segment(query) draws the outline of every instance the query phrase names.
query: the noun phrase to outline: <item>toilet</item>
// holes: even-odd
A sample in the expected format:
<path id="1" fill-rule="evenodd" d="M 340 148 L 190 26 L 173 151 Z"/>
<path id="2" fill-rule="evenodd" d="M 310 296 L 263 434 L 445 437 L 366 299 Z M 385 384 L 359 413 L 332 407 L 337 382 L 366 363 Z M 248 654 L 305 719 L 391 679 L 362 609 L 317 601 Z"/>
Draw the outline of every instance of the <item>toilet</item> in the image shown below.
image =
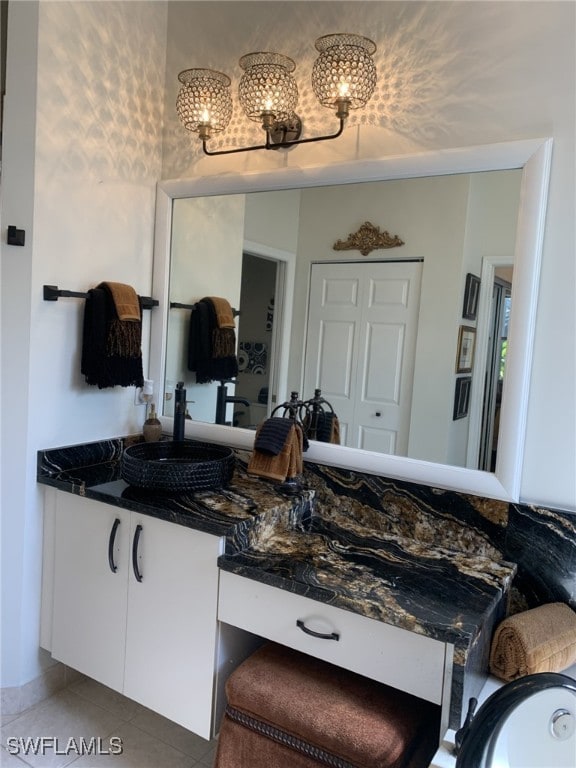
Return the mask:
<path id="1" fill-rule="evenodd" d="M 520 678 L 502 686 L 487 699 L 472 719 L 469 727 L 464 730 L 462 745 L 456 760 L 456 768 L 576 768 L 576 680 L 568 675 L 557 673 L 538 673 Z"/>

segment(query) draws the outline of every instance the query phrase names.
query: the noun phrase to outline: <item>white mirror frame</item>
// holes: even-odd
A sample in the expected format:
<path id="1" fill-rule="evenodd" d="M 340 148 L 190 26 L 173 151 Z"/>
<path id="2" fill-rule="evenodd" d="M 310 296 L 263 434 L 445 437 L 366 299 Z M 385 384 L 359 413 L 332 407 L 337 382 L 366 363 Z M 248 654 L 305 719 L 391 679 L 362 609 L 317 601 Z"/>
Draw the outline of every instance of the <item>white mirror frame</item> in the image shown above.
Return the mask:
<path id="1" fill-rule="evenodd" d="M 172 200 L 179 198 L 222 195 L 384 180 L 523 168 L 514 262 L 513 307 L 509 331 L 509 350 L 503 396 L 496 469 L 495 473 L 370 452 L 364 450 L 313 442 L 305 455 L 306 460 L 435 487 L 510 501 L 519 500 L 541 257 L 553 139 L 543 138 L 388 157 L 376 160 L 339 163 L 321 167 L 290 168 L 269 172 L 228 174 L 158 182 L 157 191 L 153 295 L 161 305 L 152 314 L 149 376 L 155 381 L 155 398 L 163 400 L 169 301 L 169 267 L 171 238 Z M 186 436 L 250 450 L 254 439 L 254 431 L 187 420 Z M 161 416 L 164 429 L 170 432 L 173 419 Z"/>

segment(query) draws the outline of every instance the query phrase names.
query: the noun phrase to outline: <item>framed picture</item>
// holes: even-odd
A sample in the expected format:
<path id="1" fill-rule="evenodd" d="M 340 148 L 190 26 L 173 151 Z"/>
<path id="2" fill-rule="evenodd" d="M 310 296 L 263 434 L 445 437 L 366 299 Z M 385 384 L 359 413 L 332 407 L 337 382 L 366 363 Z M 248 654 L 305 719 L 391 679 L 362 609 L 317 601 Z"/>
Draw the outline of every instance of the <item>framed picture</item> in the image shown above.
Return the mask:
<path id="1" fill-rule="evenodd" d="M 466 276 L 464 300 L 462 315 L 463 319 L 471 320 L 475 320 L 477 315 L 478 301 L 480 285 L 480 279 L 472 273 L 468 273 Z"/>
<path id="2" fill-rule="evenodd" d="M 456 367 L 456 373 L 471 373 L 473 366 L 474 352 L 476 332 L 475 328 L 467 326 L 460 326 Z"/>
<path id="3" fill-rule="evenodd" d="M 471 383 L 472 377 L 468 376 L 456 378 L 453 414 L 453 420 L 457 420 L 467 416 L 469 407 Z"/>

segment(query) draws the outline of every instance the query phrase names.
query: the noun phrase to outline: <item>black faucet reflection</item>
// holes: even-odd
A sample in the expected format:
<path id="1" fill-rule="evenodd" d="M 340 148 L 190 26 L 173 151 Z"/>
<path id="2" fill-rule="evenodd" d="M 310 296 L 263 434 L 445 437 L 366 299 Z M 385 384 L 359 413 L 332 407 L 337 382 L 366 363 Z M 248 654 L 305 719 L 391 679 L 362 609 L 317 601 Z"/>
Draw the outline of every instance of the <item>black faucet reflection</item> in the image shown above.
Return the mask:
<path id="1" fill-rule="evenodd" d="M 173 424 L 173 440 L 177 442 L 184 440 L 186 409 L 186 390 L 184 387 L 184 382 L 180 381 L 177 385 L 175 391 L 174 417 Z"/>
<path id="2" fill-rule="evenodd" d="M 222 380 L 217 389 L 215 424 L 226 424 L 226 406 L 231 403 L 243 404 L 244 406 L 248 407 L 252 404 L 245 398 L 237 396 L 229 396 L 227 393 L 227 388 L 226 383 L 233 380 Z"/>

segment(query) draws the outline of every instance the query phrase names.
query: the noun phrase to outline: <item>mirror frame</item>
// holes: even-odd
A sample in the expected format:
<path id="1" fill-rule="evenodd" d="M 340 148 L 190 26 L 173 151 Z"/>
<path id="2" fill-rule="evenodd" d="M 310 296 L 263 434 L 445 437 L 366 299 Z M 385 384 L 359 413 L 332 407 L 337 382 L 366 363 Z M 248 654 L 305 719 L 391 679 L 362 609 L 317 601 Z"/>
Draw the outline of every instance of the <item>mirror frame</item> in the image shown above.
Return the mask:
<path id="1" fill-rule="evenodd" d="M 159 182 L 157 186 L 155 239 L 152 294 L 161 305 L 152 313 L 149 376 L 154 380 L 156 402 L 163 400 L 168 319 L 172 201 L 178 198 L 236 194 L 352 183 L 498 170 L 523 169 L 514 259 L 513 309 L 509 331 L 510 342 L 503 396 L 496 469 L 494 473 L 322 443 L 312 442 L 305 456 L 308 461 L 471 494 L 511 501 L 519 499 L 542 249 L 552 148 L 551 137 L 459 148 L 310 167 L 246 173 L 231 173 Z M 189 420 L 186 425 L 186 436 L 249 450 L 253 447 L 254 431 Z M 163 428 L 170 431 L 173 419 L 160 415 Z"/>

